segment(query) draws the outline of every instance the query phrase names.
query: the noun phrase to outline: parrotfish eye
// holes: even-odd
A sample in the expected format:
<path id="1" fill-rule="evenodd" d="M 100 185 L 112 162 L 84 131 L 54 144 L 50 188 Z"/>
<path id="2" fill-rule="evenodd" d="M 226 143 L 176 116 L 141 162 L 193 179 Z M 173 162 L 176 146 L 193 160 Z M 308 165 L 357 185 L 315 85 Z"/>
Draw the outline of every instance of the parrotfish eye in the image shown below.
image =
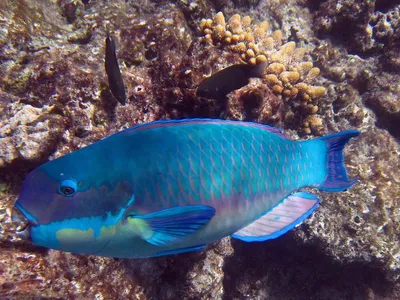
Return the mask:
<path id="1" fill-rule="evenodd" d="M 68 179 L 62 181 L 59 186 L 59 193 L 60 193 L 65 196 L 69 196 L 68 197 L 72 196 L 76 193 L 77 189 L 77 184 L 75 180 Z"/>

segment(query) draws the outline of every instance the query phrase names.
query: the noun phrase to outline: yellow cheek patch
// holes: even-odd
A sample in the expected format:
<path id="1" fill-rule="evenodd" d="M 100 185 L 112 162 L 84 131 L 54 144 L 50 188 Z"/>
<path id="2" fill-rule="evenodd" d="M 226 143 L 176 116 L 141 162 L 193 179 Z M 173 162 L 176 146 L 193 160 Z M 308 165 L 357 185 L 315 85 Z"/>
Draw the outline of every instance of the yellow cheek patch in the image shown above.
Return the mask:
<path id="1" fill-rule="evenodd" d="M 100 232 L 100 237 L 102 238 L 106 238 L 114 236 L 116 231 L 115 225 L 110 225 L 112 226 L 102 226 Z"/>
<path id="2" fill-rule="evenodd" d="M 61 241 L 66 240 L 70 241 L 72 240 L 78 242 L 86 242 L 89 240 L 94 240 L 94 231 L 91 227 L 87 230 L 71 229 L 65 228 L 67 229 L 61 229 L 56 232 L 56 236 L 57 240 Z"/>
<path id="3" fill-rule="evenodd" d="M 144 239 L 146 239 L 146 240 L 151 238 L 153 234 L 153 232 L 149 225 L 148 226 L 147 222 L 141 219 L 133 218 L 127 218 L 127 221 L 131 230 L 135 233 L 139 235 Z"/>

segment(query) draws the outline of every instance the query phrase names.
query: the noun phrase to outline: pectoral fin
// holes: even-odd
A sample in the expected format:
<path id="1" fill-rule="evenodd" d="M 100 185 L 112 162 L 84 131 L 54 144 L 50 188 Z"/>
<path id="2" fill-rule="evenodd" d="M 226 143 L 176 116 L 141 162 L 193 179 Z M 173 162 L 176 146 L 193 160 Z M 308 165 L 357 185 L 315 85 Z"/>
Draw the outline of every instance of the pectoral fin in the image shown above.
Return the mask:
<path id="1" fill-rule="evenodd" d="M 150 243 L 157 246 L 163 246 L 179 240 L 200 229 L 206 224 L 208 223 L 215 213 L 214 208 L 201 205 L 196 205 L 192 206 L 185 206 L 174 208 L 164 210 L 140 216 L 128 216 L 127 221 L 134 232 Z"/>
<path id="2" fill-rule="evenodd" d="M 284 234 L 291 229 L 299 224 L 310 215 L 317 206 L 319 202 L 319 198 L 308 193 L 300 192 L 291 195 L 286 198 L 280 203 L 269 211 L 263 216 L 254 222 L 234 233 L 232 237 L 248 242 L 259 241 L 263 241 L 276 238 Z"/>

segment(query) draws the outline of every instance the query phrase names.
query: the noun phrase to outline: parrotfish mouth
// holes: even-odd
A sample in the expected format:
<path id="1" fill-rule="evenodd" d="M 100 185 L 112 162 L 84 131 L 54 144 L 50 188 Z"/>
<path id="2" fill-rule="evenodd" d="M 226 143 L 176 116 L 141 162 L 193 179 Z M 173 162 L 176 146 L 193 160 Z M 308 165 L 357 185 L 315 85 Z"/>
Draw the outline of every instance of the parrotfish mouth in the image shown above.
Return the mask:
<path id="1" fill-rule="evenodd" d="M 11 215 L 11 221 L 14 223 L 19 223 L 19 224 L 16 228 L 16 235 L 25 240 L 30 240 L 30 233 L 32 224 L 31 223 L 28 219 L 18 208 L 14 207 L 13 208 Z"/>

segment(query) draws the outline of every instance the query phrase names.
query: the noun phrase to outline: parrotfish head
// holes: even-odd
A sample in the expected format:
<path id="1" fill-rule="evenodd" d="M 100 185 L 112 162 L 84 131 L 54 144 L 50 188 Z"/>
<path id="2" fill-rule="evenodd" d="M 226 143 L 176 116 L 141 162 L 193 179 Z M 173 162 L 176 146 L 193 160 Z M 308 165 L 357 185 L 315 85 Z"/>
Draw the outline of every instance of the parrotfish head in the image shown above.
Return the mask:
<path id="1" fill-rule="evenodd" d="M 87 155 L 82 149 L 42 165 L 34 170 L 25 178 L 20 195 L 14 206 L 21 213 L 28 223 L 27 227 L 18 234 L 23 237 L 29 238 L 33 244 L 69 252 L 79 253 L 96 254 L 107 244 L 113 234 L 115 225 L 123 215 L 125 211 L 134 201 L 133 191 L 131 185 L 127 181 L 113 176 L 113 170 L 103 170 L 101 164 L 96 163 L 96 159 L 82 156 L 82 154 Z"/>

